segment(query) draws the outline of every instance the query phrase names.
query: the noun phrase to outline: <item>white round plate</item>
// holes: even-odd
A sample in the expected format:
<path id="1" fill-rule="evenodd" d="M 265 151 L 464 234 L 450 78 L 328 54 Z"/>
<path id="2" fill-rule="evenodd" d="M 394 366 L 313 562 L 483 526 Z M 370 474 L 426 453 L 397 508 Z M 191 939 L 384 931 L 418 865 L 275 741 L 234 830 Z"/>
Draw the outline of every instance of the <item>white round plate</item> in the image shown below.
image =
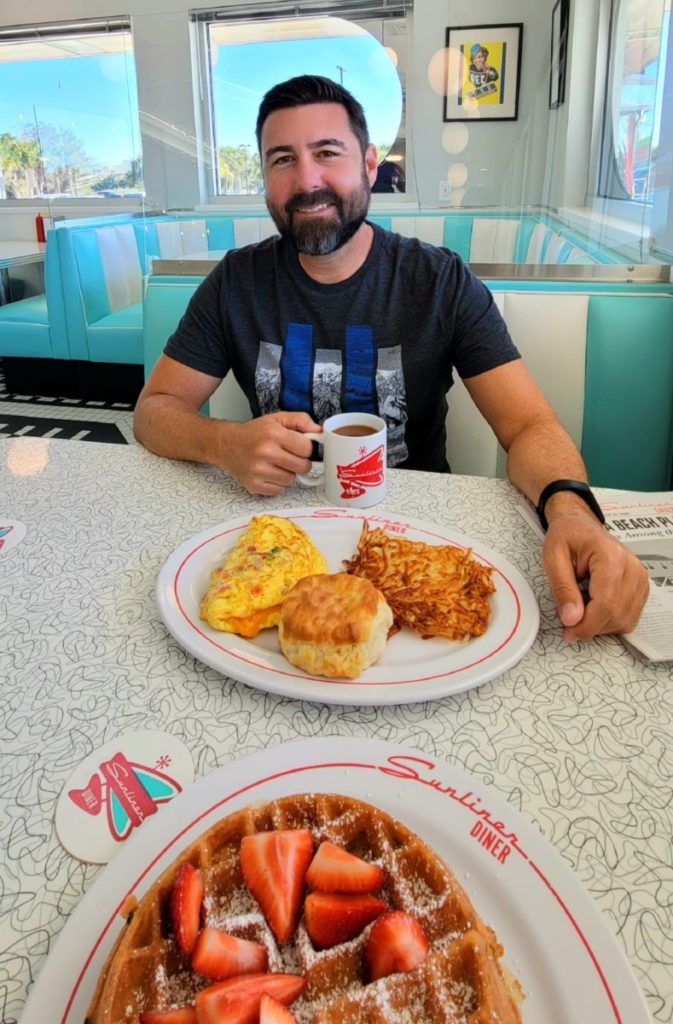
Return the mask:
<path id="1" fill-rule="evenodd" d="M 209 586 L 212 568 L 223 564 L 231 547 L 250 524 L 250 516 L 235 519 L 200 533 L 183 544 L 168 558 L 159 575 L 156 588 L 157 604 L 164 623 L 178 642 L 199 660 L 226 675 L 272 693 L 328 703 L 364 705 L 398 704 L 439 698 L 478 686 L 514 666 L 533 643 L 539 626 L 539 608 L 526 579 L 498 553 L 451 529 L 416 520 L 328 508 L 304 508 L 278 511 L 273 514 L 290 518 L 305 530 L 328 560 L 330 572 L 343 571 L 343 560 L 354 555 L 364 519 L 374 526 L 416 541 L 472 548 L 475 558 L 494 568 L 491 623 L 483 636 L 462 644 L 439 638 L 425 639 L 404 628 L 389 641 L 382 657 L 355 681 L 332 680 L 310 675 L 288 663 L 280 651 L 276 629 L 264 630 L 253 640 L 214 630 L 199 618 L 200 603 Z"/>
<path id="2" fill-rule="evenodd" d="M 69 919 L 40 972 L 21 1017 L 21 1024 L 82 1024 L 101 969 L 124 924 L 118 911 L 129 894 L 139 899 L 182 850 L 217 820 L 248 804 L 300 792 L 335 792 L 364 799 L 395 815 L 425 839 L 449 863 L 485 921 L 493 927 L 504 948 L 504 963 L 517 977 L 526 996 L 523 1006 L 524 1024 L 651 1024 L 648 1012 L 624 954 L 592 900 L 552 846 L 493 789 L 458 768 L 436 760 L 419 750 L 372 740 L 331 737 L 281 745 L 220 768 L 193 785 L 135 832 L 97 879 Z"/>

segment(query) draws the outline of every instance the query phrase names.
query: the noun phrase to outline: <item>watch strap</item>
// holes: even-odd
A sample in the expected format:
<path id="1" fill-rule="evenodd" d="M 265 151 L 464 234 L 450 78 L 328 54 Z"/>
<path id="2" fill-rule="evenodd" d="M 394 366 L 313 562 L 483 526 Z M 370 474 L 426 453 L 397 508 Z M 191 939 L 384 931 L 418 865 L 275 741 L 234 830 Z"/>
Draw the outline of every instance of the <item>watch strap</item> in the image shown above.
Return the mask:
<path id="1" fill-rule="evenodd" d="M 549 499 L 555 494 L 561 491 L 568 491 L 574 493 L 585 502 L 597 518 L 601 524 L 605 524 L 605 517 L 595 496 L 586 482 L 569 479 L 559 479 L 549 483 L 541 492 L 536 509 L 542 527 L 546 531 L 549 525 L 545 513 L 545 507 Z"/>

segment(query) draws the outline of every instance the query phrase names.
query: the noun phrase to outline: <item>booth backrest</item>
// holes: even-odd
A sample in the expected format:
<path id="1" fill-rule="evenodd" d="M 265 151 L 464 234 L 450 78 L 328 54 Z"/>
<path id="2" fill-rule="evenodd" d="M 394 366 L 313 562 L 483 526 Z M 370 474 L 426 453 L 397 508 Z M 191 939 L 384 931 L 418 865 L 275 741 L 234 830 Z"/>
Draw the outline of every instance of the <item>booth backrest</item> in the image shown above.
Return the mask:
<path id="1" fill-rule="evenodd" d="M 58 240 L 56 231 L 48 231 L 47 239 L 44 272 L 45 290 L 47 302 L 52 354 L 55 359 L 71 359 L 65 312 L 65 302 L 61 271 L 61 265 L 58 250 Z"/>
<path id="2" fill-rule="evenodd" d="M 499 216 L 495 214 L 451 212 L 444 214 L 430 214 L 387 216 L 372 215 L 369 219 L 388 229 L 409 237 L 416 237 L 435 245 L 443 245 L 455 251 L 467 262 L 479 264 L 496 263 L 514 264 L 617 263 L 622 262 L 617 254 L 584 238 L 547 214 L 530 214 Z"/>
<path id="3" fill-rule="evenodd" d="M 143 363 L 143 308 L 141 302 L 144 278 L 150 274 L 154 257 L 179 258 L 197 253 L 220 252 L 262 240 L 276 232 L 271 217 L 207 212 L 202 215 L 164 214 L 140 217 L 121 215 L 101 219 L 65 222 L 48 235 L 46 283 L 52 346 L 57 358 L 135 363 Z M 599 252 L 585 239 L 580 239 L 549 215 L 540 213 L 503 214 L 451 211 L 433 214 L 372 215 L 372 219 L 397 232 L 453 248 L 471 263 L 613 260 L 613 253 Z M 548 315 L 541 322 L 549 323 Z"/>
<path id="4" fill-rule="evenodd" d="M 201 278 L 180 276 L 162 276 L 149 279 L 145 295 L 145 376 L 149 376 L 169 337 L 174 331 L 192 296 L 201 282 Z M 214 417 L 239 422 L 245 421 L 251 417 L 250 407 L 244 394 L 230 372 L 210 401 L 208 410 Z"/>
<path id="5" fill-rule="evenodd" d="M 94 228 L 91 232 L 82 231 L 73 234 L 73 246 L 83 298 L 87 322 L 94 322 L 125 307 L 142 301 L 142 274 L 135 235 L 131 224 Z"/>
<path id="6" fill-rule="evenodd" d="M 166 216 L 136 219 L 133 223 L 140 261 L 147 272 L 151 269 L 151 260 L 155 257 L 166 259 L 179 259 L 186 256 L 211 252 L 221 252 L 258 242 L 278 232 L 269 216 L 260 217 L 250 216 L 239 217 L 216 214 L 198 218 Z"/>
<path id="7" fill-rule="evenodd" d="M 87 360 L 91 358 L 87 327 L 105 318 L 140 303 L 142 299 L 143 275 L 135 233 L 131 223 L 102 224 L 69 228 L 61 227 L 49 232 L 48 240 L 46 288 L 51 320 L 53 307 L 62 306 L 68 350 L 71 359 Z M 54 255 L 58 266 L 54 266 Z"/>
<path id="8" fill-rule="evenodd" d="M 494 291 L 494 296 L 516 345 L 561 420 L 581 451 L 593 485 L 638 490 L 667 490 L 673 486 L 673 294 L 662 292 L 647 294 L 594 294 L 563 291 L 549 292 Z M 506 457 L 491 431 L 474 406 L 462 382 L 458 381 L 450 393 L 447 448 L 450 463 L 456 472 L 504 476 Z"/>
<path id="9" fill-rule="evenodd" d="M 47 301 L 54 312 L 55 333 L 61 353 L 66 346 L 72 359 L 124 360 L 142 362 L 142 353 L 135 337 L 142 324 L 138 319 L 144 276 L 151 272 L 153 258 L 180 258 L 194 254 L 218 253 L 265 239 L 277 232 L 269 215 L 262 216 L 210 213 L 202 215 L 164 214 L 142 217 L 118 215 L 97 220 L 68 221 L 55 227 L 47 256 Z M 545 214 L 500 215 L 453 212 L 431 214 L 372 215 L 372 220 L 404 235 L 453 248 L 466 260 L 474 263 L 571 262 L 613 261 L 613 253 L 597 251 L 587 240 L 581 240 Z M 90 327 L 103 324 L 92 339 Z M 123 310 L 139 310 L 124 318 Z"/>

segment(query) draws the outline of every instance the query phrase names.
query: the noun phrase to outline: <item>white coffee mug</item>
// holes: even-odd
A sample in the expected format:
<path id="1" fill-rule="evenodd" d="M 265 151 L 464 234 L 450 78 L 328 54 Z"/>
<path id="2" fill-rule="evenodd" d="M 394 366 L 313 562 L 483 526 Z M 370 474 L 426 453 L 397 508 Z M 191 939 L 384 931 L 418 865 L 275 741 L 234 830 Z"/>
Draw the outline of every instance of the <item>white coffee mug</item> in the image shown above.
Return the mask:
<path id="1" fill-rule="evenodd" d="M 324 484 L 326 497 L 330 504 L 358 508 L 365 508 L 381 502 L 386 496 L 387 429 L 385 421 L 378 416 L 367 413 L 349 412 L 332 416 L 323 422 L 323 433 L 307 433 L 303 435 L 323 446 L 322 471 L 309 476 L 297 475 L 297 481 L 304 486 L 313 487 Z"/>

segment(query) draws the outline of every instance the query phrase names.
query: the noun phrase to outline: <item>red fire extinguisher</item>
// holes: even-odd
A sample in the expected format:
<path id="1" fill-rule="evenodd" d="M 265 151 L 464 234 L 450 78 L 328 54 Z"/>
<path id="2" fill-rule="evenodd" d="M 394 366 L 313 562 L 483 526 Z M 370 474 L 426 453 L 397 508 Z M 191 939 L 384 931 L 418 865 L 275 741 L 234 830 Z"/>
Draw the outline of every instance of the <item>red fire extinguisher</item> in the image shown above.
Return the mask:
<path id="1" fill-rule="evenodd" d="M 46 237 L 44 219 L 43 215 L 39 212 L 35 219 L 36 233 L 37 237 L 37 241 L 42 243 L 46 242 Z"/>

